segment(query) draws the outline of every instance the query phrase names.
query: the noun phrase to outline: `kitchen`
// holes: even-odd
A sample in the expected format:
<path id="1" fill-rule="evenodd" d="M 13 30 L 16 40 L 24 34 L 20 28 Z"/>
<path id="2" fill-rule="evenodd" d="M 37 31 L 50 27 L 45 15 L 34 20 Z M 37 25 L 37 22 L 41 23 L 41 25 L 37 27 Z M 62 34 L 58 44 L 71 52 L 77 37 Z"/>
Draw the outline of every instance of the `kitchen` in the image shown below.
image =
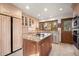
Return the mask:
<path id="1" fill-rule="evenodd" d="M 77 30 L 79 29 L 78 19 L 79 17 L 78 18 L 79 10 L 79 4 L 75 3 L 40 3 L 42 4 L 38 3 L 36 4 L 34 3 L 0 3 L 0 56 L 79 56 L 79 47 L 78 34 L 79 34 Z"/>

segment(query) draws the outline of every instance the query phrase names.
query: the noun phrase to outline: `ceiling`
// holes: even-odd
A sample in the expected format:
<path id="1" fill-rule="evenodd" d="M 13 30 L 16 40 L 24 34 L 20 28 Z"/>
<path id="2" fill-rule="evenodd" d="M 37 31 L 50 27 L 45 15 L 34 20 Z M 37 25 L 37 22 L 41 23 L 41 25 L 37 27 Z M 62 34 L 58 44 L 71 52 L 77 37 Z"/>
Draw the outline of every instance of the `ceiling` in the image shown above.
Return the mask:
<path id="1" fill-rule="evenodd" d="M 66 16 L 64 17 L 68 16 L 72 16 L 72 12 L 71 3 L 14 3 L 14 5 L 15 5 L 21 9 L 22 9 L 23 12 L 27 14 L 37 18 L 40 19 L 47 19 L 57 17 L 61 17 Z M 46 8 L 48 9 L 49 10 L 45 12 L 44 9 L 45 8 Z M 29 10 L 25 8 L 27 7 L 25 6 L 29 6 Z M 62 10 L 61 11 L 58 9 L 62 8 Z M 37 15 L 41 14 L 40 15 L 40 16 Z"/>

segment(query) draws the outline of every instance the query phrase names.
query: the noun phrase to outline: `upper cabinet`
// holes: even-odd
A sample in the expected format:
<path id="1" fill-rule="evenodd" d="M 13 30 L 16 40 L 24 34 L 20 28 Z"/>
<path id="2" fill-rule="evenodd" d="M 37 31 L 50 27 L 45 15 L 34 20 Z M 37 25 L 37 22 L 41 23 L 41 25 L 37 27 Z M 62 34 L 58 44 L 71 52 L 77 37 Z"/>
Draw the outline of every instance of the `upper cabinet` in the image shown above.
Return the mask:
<path id="1" fill-rule="evenodd" d="M 48 21 L 44 22 L 40 22 L 39 24 L 39 28 L 40 30 L 51 31 L 56 31 L 58 26 L 58 25 L 57 21 Z"/>
<path id="2" fill-rule="evenodd" d="M 29 32 L 27 33 L 32 32 L 30 33 L 37 31 L 35 30 L 39 29 L 39 20 L 31 16 L 27 15 L 23 15 L 22 18 L 23 31 L 23 33 L 25 33 Z"/>
<path id="3" fill-rule="evenodd" d="M 72 20 L 65 20 L 67 21 L 63 21 L 64 32 L 65 31 L 72 31 Z"/>
<path id="4" fill-rule="evenodd" d="M 27 16 L 22 16 L 22 25 L 26 27 L 27 26 L 32 27 L 32 26 L 36 21 L 36 19 L 31 18 Z"/>
<path id="5" fill-rule="evenodd" d="M 23 16 L 22 17 L 22 24 L 23 26 L 27 26 L 28 24 L 28 18 Z"/>
<path id="6" fill-rule="evenodd" d="M 74 16 L 79 15 L 79 3 L 74 3 L 72 4 L 73 14 Z"/>
<path id="7" fill-rule="evenodd" d="M 20 18 L 22 17 L 22 13 L 21 10 L 12 4 L 8 3 L 0 3 L 0 14 L 3 14 L 15 17 Z"/>

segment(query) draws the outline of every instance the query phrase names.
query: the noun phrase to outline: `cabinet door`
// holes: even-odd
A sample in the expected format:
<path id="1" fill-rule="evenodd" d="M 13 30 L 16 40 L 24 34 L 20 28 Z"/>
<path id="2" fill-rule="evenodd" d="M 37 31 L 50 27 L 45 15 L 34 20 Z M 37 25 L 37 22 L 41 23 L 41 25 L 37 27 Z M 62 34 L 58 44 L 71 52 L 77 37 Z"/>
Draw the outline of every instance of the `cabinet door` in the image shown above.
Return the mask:
<path id="1" fill-rule="evenodd" d="M 2 33 L 1 35 L 2 35 L 1 41 L 2 43 L 1 47 L 2 45 L 2 55 L 5 55 L 11 52 L 11 26 L 10 17 L 2 15 L 1 14 L 2 20 L 1 19 L 2 23 L 2 28 L 1 26 L 2 30 L 1 29 Z"/>
<path id="2" fill-rule="evenodd" d="M 22 41 L 24 41 L 23 44 L 23 55 L 26 56 L 37 56 L 38 54 L 37 47 L 37 43 L 33 41 L 25 39 Z"/>
<path id="3" fill-rule="evenodd" d="M 49 53 L 49 39 L 47 42 L 47 38 L 45 42 L 44 40 L 40 46 L 41 46 L 41 56 L 47 56 Z"/>
<path id="4" fill-rule="evenodd" d="M 68 18 L 60 20 L 62 21 L 61 28 L 61 42 L 63 43 L 67 43 L 72 44 L 73 43 L 72 34 L 72 18 Z"/>
<path id="5" fill-rule="evenodd" d="M 52 45 L 52 39 L 51 41 L 52 37 L 50 36 L 44 39 L 45 40 L 40 41 L 40 55 L 43 56 L 48 56 L 51 50 L 52 46 L 51 43 Z"/>
<path id="6" fill-rule="evenodd" d="M 20 19 L 13 18 L 13 51 L 18 50 L 16 49 L 22 48 L 22 20 Z"/>

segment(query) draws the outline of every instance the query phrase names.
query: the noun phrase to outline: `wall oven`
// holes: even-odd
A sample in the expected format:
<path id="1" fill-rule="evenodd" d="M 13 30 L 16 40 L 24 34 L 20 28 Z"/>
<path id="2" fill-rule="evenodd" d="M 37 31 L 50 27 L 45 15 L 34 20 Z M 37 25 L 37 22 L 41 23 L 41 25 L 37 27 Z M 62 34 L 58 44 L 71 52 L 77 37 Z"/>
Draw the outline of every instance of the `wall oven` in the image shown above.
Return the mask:
<path id="1" fill-rule="evenodd" d="M 73 18 L 72 27 L 73 28 L 72 31 L 74 44 L 79 50 L 79 16 L 77 16 Z"/>

